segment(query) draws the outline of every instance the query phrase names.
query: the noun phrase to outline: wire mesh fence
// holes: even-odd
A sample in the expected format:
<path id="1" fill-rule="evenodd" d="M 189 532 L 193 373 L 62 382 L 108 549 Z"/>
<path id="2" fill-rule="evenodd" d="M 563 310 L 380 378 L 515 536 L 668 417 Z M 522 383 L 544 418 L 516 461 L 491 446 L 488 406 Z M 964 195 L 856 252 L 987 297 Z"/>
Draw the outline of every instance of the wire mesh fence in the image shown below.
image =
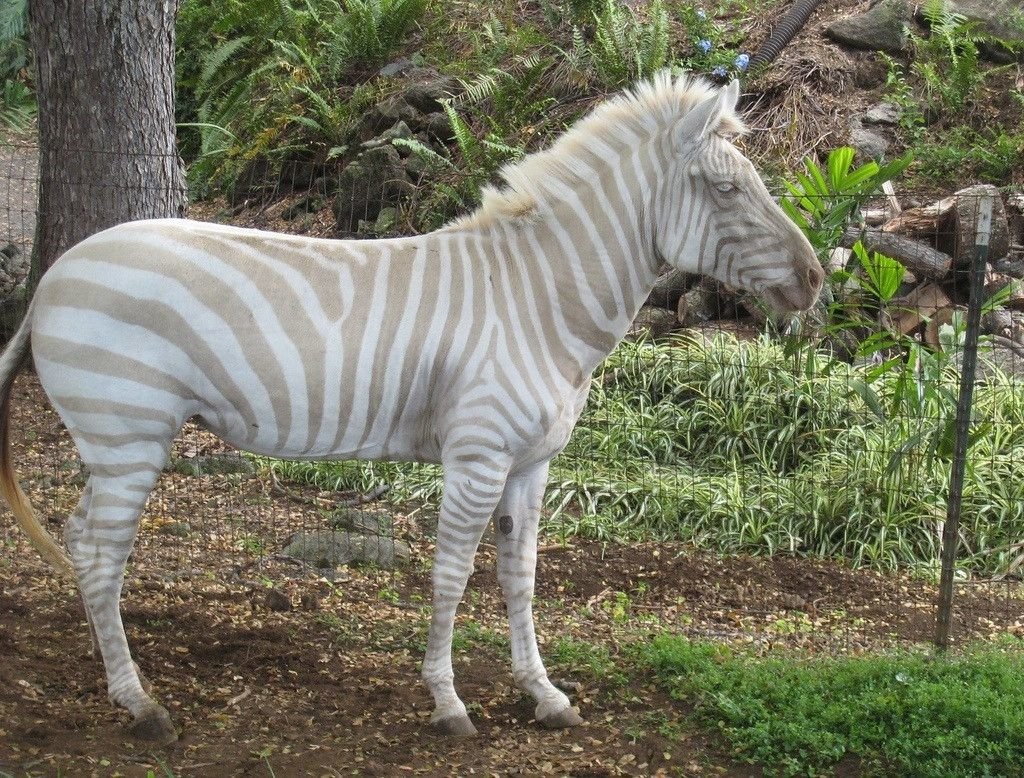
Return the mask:
<path id="1" fill-rule="evenodd" d="M 799 319 L 780 321 L 752 296 L 696 276 L 667 272 L 659 280 L 624 341 L 595 374 L 587 406 L 565 451 L 553 463 L 545 503 L 544 537 L 551 548 L 580 539 L 747 560 L 757 574 L 737 582 L 716 581 L 705 602 L 681 603 L 675 627 L 691 635 L 764 643 L 785 640 L 839 651 L 932 640 L 954 458 L 956 409 L 967 329 L 970 265 L 978 235 L 977 212 L 984 197 L 997 203 L 980 296 L 981 332 L 955 564 L 952 621 L 955 641 L 1024 631 L 1024 386 L 1024 301 L 1015 284 L 1024 271 L 1020 194 L 975 187 L 935 201 L 891 196 L 867 201 L 822 257 L 831 274 L 818 307 Z M 397 561 L 427 566 L 440 488 L 439 469 L 428 464 L 283 462 L 241 454 L 191 423 L 177 440 L 166 472 L 146 509 L 138 556 L 157 577 L 195 575 L 217 553 L 234 576 L 253 581 L 290 571 L 331 578 L 353 559 L 388 569 Z M 407 234 L 423 223 L 422 210 L 439 204 L 426 198 L 422 180 L 375 169 L 357 179 L 336 168 L 291 162 L 274 168 L 252 166 L 225 196 L 193 203 L 188 214 L 195 218 L 315 236 L 369 239 Z M 21 475 L 41 491 L 46 511 L 56 527 L 73 508 L 84 481 L 79 459 L 55 415 L 37 403 L 24 450 L 48 450 L 20 466 Z M 0 147 L 4 198 L 0 242 L 11 275 L 25 274 L 36 216 L 36 162 L 32 145 Z M 840 607 L 851 583 L 844 565 L 885 574 L 856 583 L 878 594 L 859 599 L 856 613 Z M 759 557 L 842 560 L 835 576 Z M 618 589 L 611 583 L 599 602 L 614 614 Z"/>

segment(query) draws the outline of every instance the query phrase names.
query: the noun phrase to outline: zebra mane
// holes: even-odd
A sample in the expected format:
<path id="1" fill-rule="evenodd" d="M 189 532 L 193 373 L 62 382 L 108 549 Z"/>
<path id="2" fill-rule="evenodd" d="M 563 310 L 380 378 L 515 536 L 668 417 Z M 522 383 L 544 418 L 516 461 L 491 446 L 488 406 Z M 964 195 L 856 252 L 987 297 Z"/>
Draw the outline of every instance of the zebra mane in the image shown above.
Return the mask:
<path id="1" fill-rule="evenodd" d="M 632 137 L 650 138 L 673 125 L 691 109 L 711 96 L 717 90 L 703 79 L 685 74 L 674 77 L 669 69 L 662 69 L 650 79 L 600 104 L 563 134 L 548 148 L 529 155 L 500 169 L 499 174 L 505 185 L 498 187 L 487 185 L 481 191 L 481 204 L 474 212 L 451 221 L 444 229 L 453 230 L 485 227 L 508 219 L 527 220 L 540 214 L 545 206 L 559 199 L 553 192 L 577 182 L 584 168 L 593 166 L 594 155 L 589 151 L 595 138 L 616 149 Z M 739 115 L 732 111 L 724 115 L 715 131 L 722 135 L 742 134 L 747 130 Z M 616 134 L 616 128 L 629 129 L 628 133 Z M 550 187 L 553 180 L 562 186 Z"/>

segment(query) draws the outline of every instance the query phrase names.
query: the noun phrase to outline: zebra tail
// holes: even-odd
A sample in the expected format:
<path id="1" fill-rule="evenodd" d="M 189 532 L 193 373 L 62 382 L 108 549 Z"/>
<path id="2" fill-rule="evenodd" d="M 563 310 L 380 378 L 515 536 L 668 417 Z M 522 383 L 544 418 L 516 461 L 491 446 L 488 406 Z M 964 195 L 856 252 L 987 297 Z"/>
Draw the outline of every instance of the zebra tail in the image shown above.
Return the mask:
<path id="1" fill-rule="evenodd" d="M 7 502 L 21 527 L 44 560 L 63 576 L 74 579 L 74 569 L 70 559 L 40 523 L 27 496 L 22 490 L 12 467 L 9 430 L 9 408 L 11 391 L 16 376 L 30 350 L 30 330 L 32 307 L 31 305 L 21 324 L 0 357 L 0 493 Z"/>

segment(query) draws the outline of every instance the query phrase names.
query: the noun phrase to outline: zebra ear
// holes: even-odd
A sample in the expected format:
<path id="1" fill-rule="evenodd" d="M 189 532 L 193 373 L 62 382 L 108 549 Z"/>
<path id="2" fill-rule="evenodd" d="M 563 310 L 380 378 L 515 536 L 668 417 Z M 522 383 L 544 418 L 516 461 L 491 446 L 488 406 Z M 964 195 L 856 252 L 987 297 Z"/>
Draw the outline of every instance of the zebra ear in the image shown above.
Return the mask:
<path id="1" fill-rule="evenodd" d="M 725 108 L 735 111 L 741 94 L 741 87 L 739 79 L 733 79 L 723 91 L 724 93 Z"/>
<path id="2" fill-rule="evenodd" d="M 721 89 L 693 107 L 677 122 L 674 133 L 674 139 L 676 148 L 701 141 L 715 131 L 726 112 L 731 112 L 739 95 L 739 84 L 734 80 L 727 88 Z"/>

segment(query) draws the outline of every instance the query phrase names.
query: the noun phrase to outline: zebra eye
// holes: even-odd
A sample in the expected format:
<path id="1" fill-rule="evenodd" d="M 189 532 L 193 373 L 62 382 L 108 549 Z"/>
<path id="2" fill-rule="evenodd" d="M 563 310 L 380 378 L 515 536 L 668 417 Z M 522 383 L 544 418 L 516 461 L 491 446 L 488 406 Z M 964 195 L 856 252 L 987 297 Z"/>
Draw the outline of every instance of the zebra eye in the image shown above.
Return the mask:
<path id="1" fill-rule="evenodd" d="M 715 184 L 715 188 L 719 191 L 723 193 L 728 193 L 732 192 L 736 190 L 736 186 L 731 182 L 727 181 L 723 181 Z"/>

